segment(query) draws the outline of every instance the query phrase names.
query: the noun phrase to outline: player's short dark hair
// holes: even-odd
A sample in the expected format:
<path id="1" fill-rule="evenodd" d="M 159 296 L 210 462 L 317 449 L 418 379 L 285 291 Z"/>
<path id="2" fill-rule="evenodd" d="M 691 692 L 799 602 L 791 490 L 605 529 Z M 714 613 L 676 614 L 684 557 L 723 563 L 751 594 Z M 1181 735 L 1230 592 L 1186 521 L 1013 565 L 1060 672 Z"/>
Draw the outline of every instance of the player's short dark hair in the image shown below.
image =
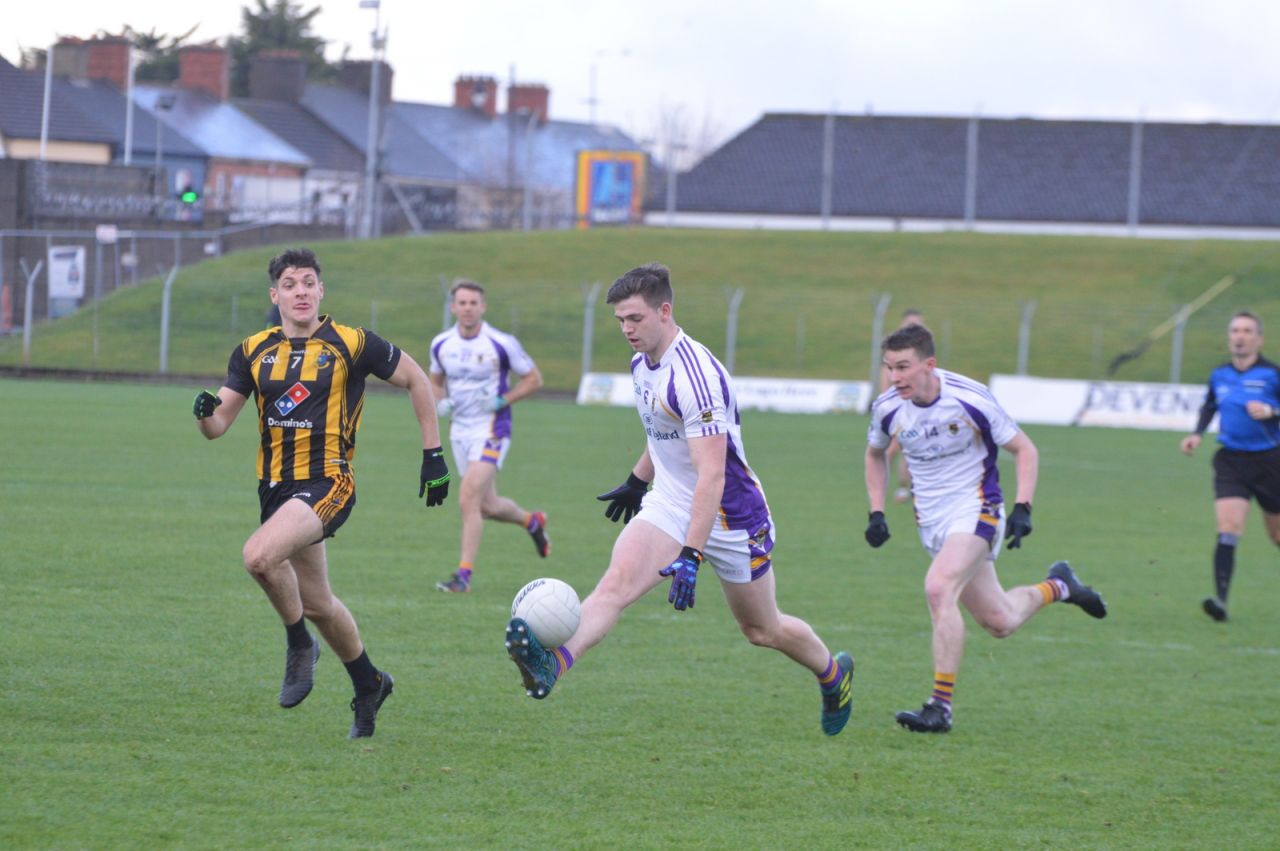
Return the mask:
<path id="1" fill-rule="evenodd" d="M 881 352 L 913 350 L 923 359 L 935 356 L 934 338 L 928 328 L 921 324 L 913 324 L 898 329 L 888 335 L 881 344 Z"/>
<path id="2" fill-rule="evenodd" d="M 483 286 L 477 282 L 464 278 L 460 278 L 455 280 L 450 290 L 451 299 L 461 289 L 471 290 L 477 292 L 483 300 L 485 295 L 485 290 Z"/>
<path id="3" fill-rule="evenodd" d="M 1253 320 L 1256 326 L 1259 335 L 1263 335 L 1263 322 L 1257 315 L 1247 310 L 1238 311 L 1233 315 L 1229 325 L 1237 318 L 1245 318 Z"/>
<path id="4" fill-rule="evenodd" d="M 633 269 L 616 279 L 607 293 L 606 303 L 611 305 L 639 294 L 650 308 L 658 309 L 664 303 L 674 304 L 674 298 L 670 278 L 670 270 L 662 264 L 651 263 Z"/>
<path id="5" fill-rule="evenodd" d="M 318 278 L 321 274 L 321 267 L 314 252 L 306 248 L 290 248 L 273 258 L 269 263 L 268 274 L 272 285 L 274 286 L 283 272 L 290 267 L 297 268 L 313 268 Z"/>

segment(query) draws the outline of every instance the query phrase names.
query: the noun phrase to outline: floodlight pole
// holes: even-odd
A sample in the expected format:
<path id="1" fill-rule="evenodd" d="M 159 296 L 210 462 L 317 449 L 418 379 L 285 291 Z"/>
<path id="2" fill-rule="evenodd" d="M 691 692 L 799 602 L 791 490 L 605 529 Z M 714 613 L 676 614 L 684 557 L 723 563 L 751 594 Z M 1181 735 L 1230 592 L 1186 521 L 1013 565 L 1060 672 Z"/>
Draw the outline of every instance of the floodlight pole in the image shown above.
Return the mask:
<path id="1" fill-rule="evenodd" d="M 127 166 L 132 163 L 133 134 L 134 126 L 133 116 L 134 112 L 134 95 L 135 71 L 134 50 L 132 44 L 128 48 L 128 68 L 126 92 L 126 113 L 123 164 Z"/>
<path id="2" fill-rule="evenodd" d="M 366 142 L 364 207 L 361 228 L 361 236 L 366 239 L 374 237 L 374 227 L 377 185 L 377 170 L 379 129 L 380 119 L 381 51 L 385 46 L 385 35 L 380 33 L 380 0 L 360 0 L 360 7 L 375 9 L 375 23 L 371 39 L 373 56 L 370 80 Z"/>
<path id="3" fill-rule="evenodd" d="M 50 105 L 52 78 L 52 65 L 55 45 L 51 43 L 47 50 L 45 60 L 45 74 L 42 107 L 41 130 L 39 150 L 39 160 L 43 161 L 46 159 L 50 116 Z"/>

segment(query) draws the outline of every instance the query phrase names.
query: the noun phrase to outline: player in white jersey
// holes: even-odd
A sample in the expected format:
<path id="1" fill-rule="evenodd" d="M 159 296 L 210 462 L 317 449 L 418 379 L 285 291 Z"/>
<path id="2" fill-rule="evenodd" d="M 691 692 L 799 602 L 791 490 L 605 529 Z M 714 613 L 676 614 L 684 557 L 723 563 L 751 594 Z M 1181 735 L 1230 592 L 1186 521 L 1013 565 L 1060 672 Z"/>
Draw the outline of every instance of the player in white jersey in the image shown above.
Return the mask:
<path id="1" fill-rule="evenodd" d="M 543 385 L 539 369 L 515 337 L 491 327 L 483 318 L 487 306 L 482 285 L 466 279 L 457 281 L 451 291 L 451 310 L 456 319 L 455 325 L 435 337 L 431 342 L 429 372 L 441 415 L 452 417 L 450 437 L 455 466 L 462 481 L 459 502 L 462 519 L 459 569 L 435 587 L 445 592 L 468 592 L 486 519 L 521 525 L 531 537 L 539 556 L 547 557 L 551 545 L 546 533 L 547 519 L 543 511 L 529 512 L 496 491 L 496 478 L 510 446 L 513 404 L 534 394 Z M 512 376 L 519 376 L 513 387 Z"/>
<path id="2" fill-rule="evenodd" d="M 853 661 L 847 652 L 833 656 L 806 622 L 778 611 L 772 560 L 774 529 L 762 486 L 746 462 L 733 381 L 711 352 L 685 334 L 674 321 L 669 270 L 657 263 L 631 270 L 613 283 L 607 297 L 626 339 L 637 353 L 631 363 L 638 412 L 648 441 L 625 484 L 599 498 L 609 503 L 606 517 L 625 520 L 606 572 L 582 605 L 581 623 L 575 634 L 562 646 L 543 648 L 521 618 L 509 621 L 505 643 L 531 697 L 544 699 L 559 677 L 610 631 L 625 608 L 670 577 L 669 601 L 678 612 L 693 608 L 698 571 L 704 560 L 714 567 L 730 609 L 749 642 L 778 650 L 816 674 L 822 692 L 822 729 L 828 735 L 838 734 L 850 717 Z"/>
<path id="3" fill-rule="evenodd" d="M 872 547 L 879 547 L 891 537 L 883 514 L 888 470 L 885 450 L 896 437 L 912 476 L 912 492 L 921 542 L 932 559 L 924 584 L 933 626 L 934 689 L 921 710 L 898 712 L 897 723 L 912 731 L 945 733 L 951 729 L 953 692 L 965 640 L 961 605 L 995 638 L 1010 636 L 1046 604 L 1059 600 L 1074 603 L 1096 618 L 1106 617 L 1106 605 L 1096 591 L 1080 582 L 1066 561 L 1055 562 L 1043 583 L 1004 590 L 993 567 L 1003 534 L 1012 550 L 1032 531 L 1030 519 L 1038 472 L 1038 451 L 980 382 L 937 368 L 932 335 L 922 324 L 901 328 L 888 336 L 880 348 L 893 385 L 873 402 L 865 461 L 865 478 L 870 510 L 866 539 Z M 1005 519 L 996 458 L 1001 446 L 1014 455 L 1017 487 L 1014 511 Z"/>

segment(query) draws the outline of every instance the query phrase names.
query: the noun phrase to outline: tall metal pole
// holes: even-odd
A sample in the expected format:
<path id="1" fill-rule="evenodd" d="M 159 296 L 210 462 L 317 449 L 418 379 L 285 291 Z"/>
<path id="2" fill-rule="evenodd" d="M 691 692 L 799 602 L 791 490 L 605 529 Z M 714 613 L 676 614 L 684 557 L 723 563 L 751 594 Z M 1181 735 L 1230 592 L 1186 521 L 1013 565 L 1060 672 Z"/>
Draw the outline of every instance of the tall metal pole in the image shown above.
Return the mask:
<path id="1" fill-rule="evenodd" d="M 45 60 L 45 73 L 42 110 L 40 143 L 39 148 L 39 158 L 42 162 L 46 159 L 50 113 L 50 105 L 52 78 L 52 66 L 55 45 L 51 44 L 47 50 Z"/>
<path id="2" fill-rule="evenodd" d="M 1019 329 L 1019 340 L 1016 369 L 1016 375 L 1026 375 L 1028 369 L 1032 319 L 1037 303 L 1035 299 L 1031 299 L 1023 304 L 1021 314 Z"/>
<path id="3" fill-rule="evenodd" d="M 1143 122 L 1140 120 L 1133 123 L 1131 133 L 1130 172 L 1127 223 L 1128 229 L 1131 235 L 1135 234 L 1140 220 L 1140 209 L 1143 135 Z"/>
<path id="4" fill-rule="evenodd" d="M 170 332 L 171 298 L 172 286 L 180 267 L 175 265 L 170 271 L 163 285 L 162 298 L 160 340 L 159 363 L 159 372 L 163 374 L 168 372 L 168 359 Z"/>
<path id="5" fill-rule="evenodd" d="M 534 132 L 538 117 L 536 111 L 530 109 L 525 133 L 526 153 L 524 171 L 522 209 L 522 230 L 527 231 L 532 230 L 531 188 L 530 184 L 533 172 L 533 154 Z"/>
<path id="6" fill-rule="evenodd" d="M 972 230 L 975 224 L 976 216 L 976 206 L 979 130 L 979 118 L 975 115 L 969 119 L 967 131 L 966 146 L 966 161 L 964 199 L 964 219 L 966 228 Z"/>
<path id="7" fill-rule="evenodd" d="M 364 201 L 361 229 L 361 237 L 368 239 L 374 235 L 374 222 L 376 201 L 378 144 L 380 118 L 379 114 L 380 100 L 380 46 L 382 42 L 380 36 L 380 0 L 361 0 L 360 4 L 361 8 L 373 8 L 375 12 L 375 23 L 371 39 L 373 54 L 370 82 L 366 144 Z"/>
<path id="8" fill-rule="evenodd" d="M 126 113 L 123 164 L 127 166 L 131 164 L 132 159 L 133 137 L 134 93 L 135 73 L 134 50 L 131 44 L 128 49 L 128 68 L 126 92 Z"/>
<path id="9" fill-rule="evenodd" d="M 737 329 L 738 325 L 739 308 L 745 294 L 745 288 L 739 287 L 733 290 L 728 290 L 729 303 L 727 317 L 725 357 L 724 365 L 730 374 L 735 373 Z"/>
<path id="10" fill-rule="evenodd" d="M 829 111 L 825 118 L 823 132 L 822 167 L 822 176 L 820 210 L 823 230 L 829 230 L 831 217 L 834 162 L 834 138 L 835 118 L 834 111 Z"/>

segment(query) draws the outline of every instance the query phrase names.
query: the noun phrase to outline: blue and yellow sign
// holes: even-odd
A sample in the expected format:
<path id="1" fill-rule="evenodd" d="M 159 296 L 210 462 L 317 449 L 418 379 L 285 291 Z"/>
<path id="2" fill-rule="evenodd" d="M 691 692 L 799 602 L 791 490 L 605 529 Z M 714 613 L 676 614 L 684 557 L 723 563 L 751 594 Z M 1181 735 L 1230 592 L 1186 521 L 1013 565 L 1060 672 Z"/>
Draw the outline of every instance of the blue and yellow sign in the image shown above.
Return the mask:
<path id="1" fill-rule="evenodd" d="M 584 150 L 577 153 L 575 205 L 576 227 L 583 228 L 600 225 L 622 225 L 636 223 L 642 220 L 646 170 L 646 155 L 640 151 Z"/>

